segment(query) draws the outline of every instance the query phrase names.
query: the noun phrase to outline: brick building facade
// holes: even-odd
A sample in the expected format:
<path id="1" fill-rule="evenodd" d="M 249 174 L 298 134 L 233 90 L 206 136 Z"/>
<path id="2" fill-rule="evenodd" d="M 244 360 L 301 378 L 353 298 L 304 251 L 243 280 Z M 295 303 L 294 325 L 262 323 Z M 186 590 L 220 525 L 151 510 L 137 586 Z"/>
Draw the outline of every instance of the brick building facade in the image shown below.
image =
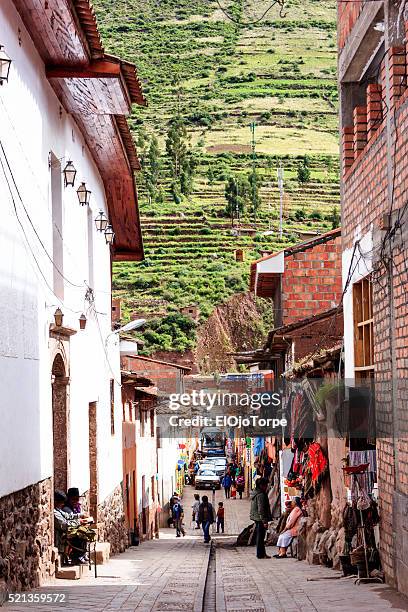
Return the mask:
<path id="1" fill-rule="evenodd" d="M 280 252 L 271 254 L 256 261 L 251 266 L 250 289 L 261 297 L 273 297 L 275 315 L 274 321 L 276 327 L 289 324 L 300 319 L 309 317 L 337 306 L 340 300 L 342 291 L 341 270 L 341 229 L 336 229 Z"/>
<path id="2" fill-rule="evenodd" d="M 397 0 L 371 3 L 352 2 L 339 8 L 339 67 L 343 174 L 342 181 L 343 267 L 345 330 L 346 378 L 357 380 L 374 380 L 376 396 L 379 503 L 381 516 L 380 541 L 381 558 L 387 581 L 408 594 L 408 455 L 406 402 L 408 395 L 408 307 L 406 297 L 407 270 L 408 162 L 407 18 L 404 2 Z"/>

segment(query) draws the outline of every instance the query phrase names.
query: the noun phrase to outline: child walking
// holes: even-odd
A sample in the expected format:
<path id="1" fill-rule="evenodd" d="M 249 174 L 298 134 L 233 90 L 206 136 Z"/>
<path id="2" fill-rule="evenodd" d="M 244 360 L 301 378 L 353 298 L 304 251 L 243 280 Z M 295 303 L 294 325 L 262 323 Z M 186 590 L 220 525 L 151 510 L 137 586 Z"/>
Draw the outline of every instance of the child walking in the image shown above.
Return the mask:
<path id="1" fill-rule="evenodd" d="M 217 515 L 217 533 L 220 533 L 220 527 L 223 534 L 224 532 L 224 522 L 225 510 L 223 506 L 223 502 L 219 502 L 218 506 Z"/>

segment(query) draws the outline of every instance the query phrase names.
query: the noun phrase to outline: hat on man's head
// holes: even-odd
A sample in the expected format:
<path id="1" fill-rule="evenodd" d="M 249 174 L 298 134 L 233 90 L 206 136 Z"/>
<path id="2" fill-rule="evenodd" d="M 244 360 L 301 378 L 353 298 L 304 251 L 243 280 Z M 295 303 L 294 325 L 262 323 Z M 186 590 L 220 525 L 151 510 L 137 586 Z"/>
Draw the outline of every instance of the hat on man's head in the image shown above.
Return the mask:
<path id="1" fill-rule="evenodd" d="M 75 487 L 72 487 L 68 489 L 67 493 L 67 497 L 80 497 L 80 495 L 79 488 Z"/>
<path id="2" fill-rule="evenodd" d="M 54 493 L 54 501 L 57 502 L 64 502 L 68 499 L 67 498 L 64 492 L 60 490 L 56 490 Z"/>

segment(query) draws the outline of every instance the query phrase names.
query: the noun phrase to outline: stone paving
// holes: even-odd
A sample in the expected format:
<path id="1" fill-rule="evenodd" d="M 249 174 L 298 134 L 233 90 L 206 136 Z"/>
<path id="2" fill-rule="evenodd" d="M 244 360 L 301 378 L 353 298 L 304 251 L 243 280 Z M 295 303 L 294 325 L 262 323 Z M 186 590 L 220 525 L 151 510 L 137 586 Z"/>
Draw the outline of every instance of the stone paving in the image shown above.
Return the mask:
<path id="1" fill-rule="evenodd" d="M 234 547 L 232 543 L 225 541 L 217 546 L 216 566 L 217 580 L 216 590 L 217 594 L 217 612 L 313 612 L 361 612 L 408 611 L 408 601 L 386 586 L 377 584 L 367 584 L 355 585 L 353 578 L 343 578 L 340 573 L 320 566 L 313 566 L 290 558 L 282 560 L 270 559 L 256 560 L 254 547 Z M 268 554 L 275 554 L 276 548 L 267 548 Z"/>
<path id="2" fill-rule="evenodd" d="M 77 581 L 57 580 L 48 586 L 31 592 L 34 593 L 50 593 L 61 592 L 67 595 L 67 603 L 42 605 L 38 604 L 5 604 L 5 611 L 22 612 L 29 610 L 37 612 L 49 612 L 60 609 L 65 612 L 106 611 L 129 611 L 137 610 L 142 612 L 153 611 L 184 611 L 201 612 L 210 548 L 197 537 L 188 535 L 184 538 L 176 539 L 174 529 L 162 531 L 160 540 L 146 542 L 139 547 L 132 547 L 122 554 L 114 557 L 106 564 L 98 567 L 98 579 L 90 575 Z"/>
<path id="3" fill-rule="evenodd" d="M 213 539 L 216 544 L 214 594 L 204 600 L 205 586 L 210 547 L 204 544 L 201 532 L 191 526 L 191 508 L 194 490 L 186 487 L 183 503 L 185 511 L 186 534 L 185 538 L 176 538 L 173 529 L 162 529 L 159 540 L 147 542 L 111 559 L 108 564 L 98 567 L 99 578 L 85 577 L 78 581 L 59 581 L 31 593 L 65 592 L 69 603 L 57 605 L 23 604 L 5 604 L 5 612 L 53 612 L 60 609 L 66 612 L 166 611 L 217 612 L 345 612 L 408 611 L 408 601 L 386 586 L 380 585 L 355 585 L 353 579 L 341 577 L 340 573 L 318 566 L 311 566 L 293 559 L 280 560 L 256 560 L 254 547 L 234 547 L 235 537 L 231 536 L 248 524 L 249 500 L 226 500 L 226 532 L 224 536 L 213 534 Z M 223 492 L 217 492 L 215 501 L 223 500 Z M 276 550 L 269 547 L 270 555 Z"/>

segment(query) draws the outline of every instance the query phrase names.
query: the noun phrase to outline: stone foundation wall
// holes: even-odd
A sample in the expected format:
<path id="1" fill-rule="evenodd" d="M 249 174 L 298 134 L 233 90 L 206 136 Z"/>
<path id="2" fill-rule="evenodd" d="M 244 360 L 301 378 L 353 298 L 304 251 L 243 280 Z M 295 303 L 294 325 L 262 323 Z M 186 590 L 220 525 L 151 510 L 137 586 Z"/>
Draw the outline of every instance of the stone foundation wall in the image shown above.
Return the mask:
<path id="1" fill-rule="evenodd" d="M 105 499 L 103 503 L 98 506 L 98 515 L 97 520 L 100 525 L 98 537 L 100 541 L 105 541 L 110 543 L 111 547 L 111 554 L 116 554 L 125 550 L 128 545 L 128 537 L 124 509 L 124 505 L 121 485 L 118 485 L 110 495 Z"/>
<path id="2" fill-rule="evenodd" d="M 52 489 L 51 479 L 47 479 L 0 498 L 0 576 L 9 590 L 23 590 L 39 586 L 47 579 L 53 576 L 55 572 L 55 552 L 53 544 Z"/>

